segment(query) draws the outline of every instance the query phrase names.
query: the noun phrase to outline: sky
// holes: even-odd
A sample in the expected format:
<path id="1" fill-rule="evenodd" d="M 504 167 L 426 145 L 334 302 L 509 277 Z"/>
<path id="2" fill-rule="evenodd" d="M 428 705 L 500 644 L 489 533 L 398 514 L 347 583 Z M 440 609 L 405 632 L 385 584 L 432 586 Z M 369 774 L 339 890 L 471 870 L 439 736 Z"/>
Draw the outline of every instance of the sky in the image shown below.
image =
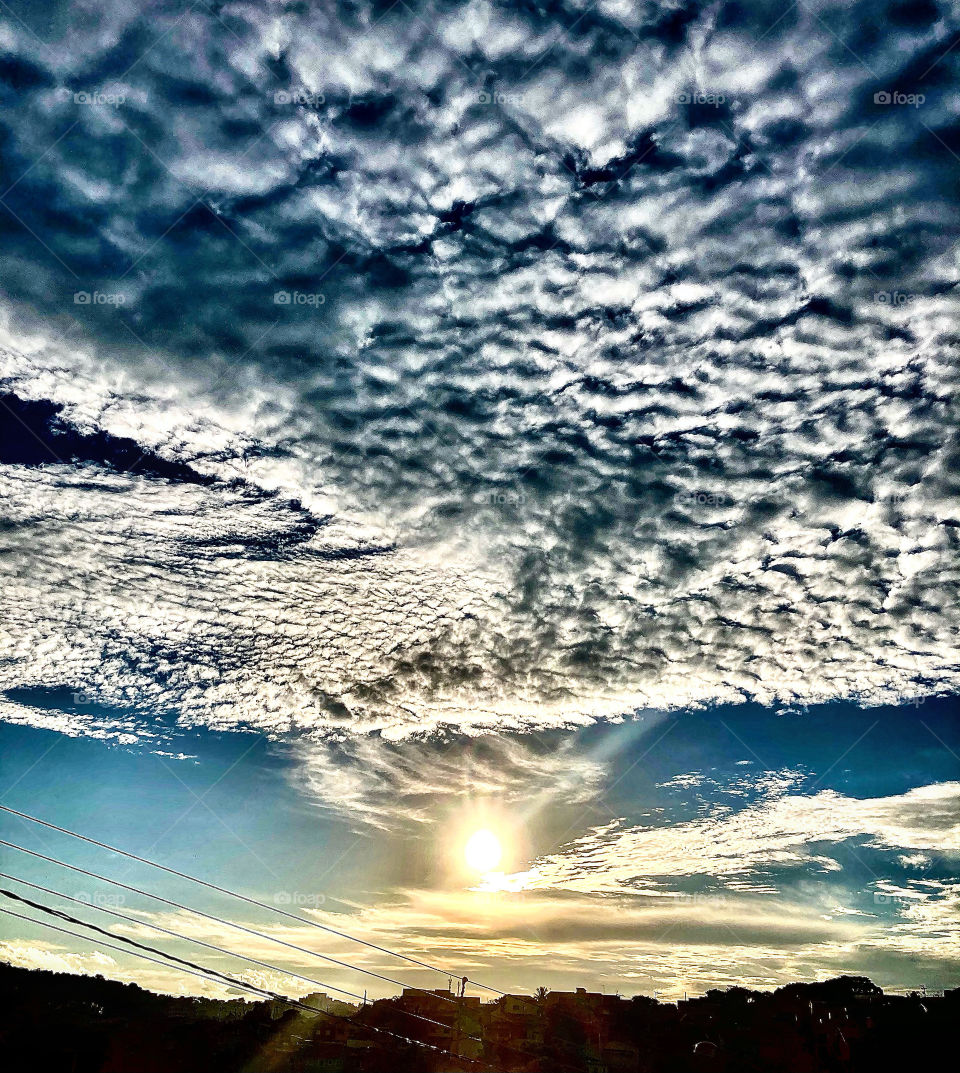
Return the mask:
<path id="1" fill-rule="evenodd" d="M 960 803 L 957 320 L 960 10 L 942 3 L 573 3 L 0 2 L 0 802 L 303 915 L 301 925 L 1 813 L 0 837 L 391 977 L 382 981 L 246 935 L 243 951 L 353 993 L 445 984 L 447 978 L 313 928 L 319 922 L 504 989 L 584 986 L 671 997 L 735 983 L 764 987 L 856 971 L 887 987 L 955 986 L 960 976 Z M 223 994 L 222 987 L 0 916 L 0 956 L 17 964 L 101 973 L 167 991 Z M 3 872 L 136 918 L 98 924 L 155 943 L 149 923 L 230 947 L 231 930 L 0 846 Z M 468 866 L 463 847 L 476 830 L 492 830 L 504 855 L 491 869 Z M 288 991 L 317 988 L 207 952 L 205 962 Z"/>

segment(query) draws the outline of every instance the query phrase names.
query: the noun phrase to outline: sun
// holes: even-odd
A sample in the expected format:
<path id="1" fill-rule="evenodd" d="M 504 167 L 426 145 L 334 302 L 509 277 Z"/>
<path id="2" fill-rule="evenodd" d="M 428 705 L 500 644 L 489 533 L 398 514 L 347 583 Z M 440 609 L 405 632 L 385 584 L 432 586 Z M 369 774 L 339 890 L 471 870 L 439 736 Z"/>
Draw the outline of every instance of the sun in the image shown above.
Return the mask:
<path id="1" fill-rule="evenodd" d="M 502 849 L 499 839 L 489 829 L 482 829 L 473 833 L 467 841 L 464 847 L 464 855 L 467 865 L 476 872 L 487 873 L 496 869 L 502 859 Z"/>

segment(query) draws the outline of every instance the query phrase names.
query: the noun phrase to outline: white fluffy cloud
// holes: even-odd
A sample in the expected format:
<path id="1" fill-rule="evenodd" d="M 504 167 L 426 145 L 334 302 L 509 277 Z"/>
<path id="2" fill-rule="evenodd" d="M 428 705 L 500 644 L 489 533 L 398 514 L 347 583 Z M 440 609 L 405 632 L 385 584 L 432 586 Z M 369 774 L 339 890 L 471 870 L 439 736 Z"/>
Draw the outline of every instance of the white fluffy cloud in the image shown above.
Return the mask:
<path id="1" fill-rule="evenodd" d="M 377 730 L 393 738 L 449 724 L 469 729 L 524 728 L 711 701 L 896 700 L 957 686 L 956 605 L 958 593 L 954 251 L 952 55 L 941 58 L 952 22 L 946 13 L 891 11 L 889 38 L 856 42 L 861 14 L 816 7 L 569 9 L 567 19 L 473 3 L 445 5 L 428 18 L 413 8 L 257 6 L 236 3 L 211 12 L 160 6 L 148 19 L 125 4 L 46 28 L 47 44 L 14 23 L 3 40 L 19 76 L 5 85 L 4 142 L 15 175 L 6 222 L 11 347 L 3 352 L 5 389 L 62 405 L 53 439 L 71 465 L 5 455 L 3 555 L 5 618 L 3 681 L 13 719 L 54 719 L 22 691 L 39 687 L 90 696 L 119 714 L 89 713 L 97 733 L 136 734 L 135 720 L 174 712 L 187 722 L 291 731 Z M 154 467 L 118 475 L 116 437 L 151 451 Z M 882 97 L 923 92 L 922 109 Z M 75 729 L 88 717 L 68 704 L 62 717 Z"/>
<path id="2" fill-rule="evenodd" d="M 57 972 L 85 973 L 92 974 L 110 972 L 116 970 L 116 961 L 106 953 L 96 951 L 86 954 L 71 953 L 58 947 L 56 943 L 41 941 L 32 942 L 18 941 L 1 941 L 0 946 L 0 957 L 10 964 L 22 967 Z"/>

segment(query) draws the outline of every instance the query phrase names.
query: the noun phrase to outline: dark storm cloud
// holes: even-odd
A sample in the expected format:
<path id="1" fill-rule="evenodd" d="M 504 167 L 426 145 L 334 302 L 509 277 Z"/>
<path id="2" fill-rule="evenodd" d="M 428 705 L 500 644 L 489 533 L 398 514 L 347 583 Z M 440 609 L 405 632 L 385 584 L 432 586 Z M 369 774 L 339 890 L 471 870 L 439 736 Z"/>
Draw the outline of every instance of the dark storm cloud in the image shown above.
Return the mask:
<path id="1" fill-rule="evenodd" d="M 54 466 L 35 469 L 16 496 L 22 518 L 44 518 L 39 544 L 12 536 L 6 562 L 24 577 L 51 540 L 90 547 L 64 569 L 80 597 L 66 614 L 44 582 L 17 584 L 7 596 L 27 626 L 14 686 L 82 680 L 101 690 L 122 663 L 124 687 L 204 719 L 405 729 L 442 723 L 521 726 L 647 705 L 772 698 L 893 700 L 957 683 L 957 596 L 956 269 L 957 13 L 944 5 L 686 4 L 502 6 L 480 3 L 431 5 L 59 4 L 40 23 L 30 7 L 5 12 L 0 40 L 2 282 L 19 324 L 45 325 L 53 341 L 28 348 L 13 334 L 8 389 L 114 447 L 121 439 L 204 475 L 206 490 L 110 475 L 91 492 Z M 230 482 L 241 474 L 337 525 L 312 528 L 291 509 L 250 504 Z M 145 548 L 173 618 L 162 632 L 137 605 Z M 248 578 L 224 568 L 224 551 L 253 525 L 265 554 Z M 54 657 L 33 642 L 69 621 L 76 634 Z M 106 600 L 94 561 L 109 547 L 114 592 Z M 113 519 L 135 504 L 143 514 L 119 537 Z"/>

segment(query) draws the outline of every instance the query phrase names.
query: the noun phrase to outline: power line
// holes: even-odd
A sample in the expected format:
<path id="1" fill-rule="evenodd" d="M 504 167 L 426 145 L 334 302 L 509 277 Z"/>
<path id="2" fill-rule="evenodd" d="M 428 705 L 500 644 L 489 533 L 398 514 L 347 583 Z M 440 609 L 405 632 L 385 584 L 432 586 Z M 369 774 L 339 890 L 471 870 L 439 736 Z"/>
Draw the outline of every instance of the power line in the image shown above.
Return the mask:
<path id="1" fill-rule="evenodd" d="M 104 906 L 88 903 L 77 897 L 23 879 L 19 877 L 0 872 L 0 877 L 12 880 L 17 883 L 98 911 L 139 926 L 145 926 L 169 936 L 201 946 L 216 952 L 239 958 L 257 966 L 285 974 L 305 982 L 334 991 L 358 1000 L 363 1001 L 363 996 L 295 972 L 207 942 L 119 912 Z M 407 1010 L 401 1010 L 405 1015 L 435 1026 L 447 1027 L 444 1023 Z M 43 908 L 38 905 L 0 888 L 0 894 L 23 901 L 35 908 Z M 94 925 L 84 924 L 93 929 Z"/>
<path id="2" fill-rule="evenodd" d="M 223 954 L 238 957 L 253 964 L 279 972 L 366 1002 L 366 995 L 362 996 L 297 973 L 206 942 L 202 940 L 195 939 L 151 923 L 130 917 L 110 909 L 84 902 L 79 899 L 61 892 L 0 872 L 0 876 L 11 879 L 26 886 L 43 891 L 56 897 L 62 897 L 74 903 L 86 905 L 137 925 L 145 925 L 170 936 L 199 945 Z M 274 941 L 309 954 L 313 952 L 246 928 L 241 925 L 202 912 L 120 882 L 108 878 L 15 844 L 0 840 L 0 845 L 4 845 L 93 878 L 106 882 L 212 920 L 235 927 L 252 935 Z M 147 947 L 125 937 L 101 929 L 94 925 L 29 900 L 0 888 L 0 894 L 12 898 L 59 917 L 138 947 L 160 953 L 171 960 L 177 962 L 178 966 L 194 964 L 151 947 Z M 434 1050 L 471 1062 L 475 1060 L 460 1056 L 415 1039 L 402 1036 L 385 1029 L 376 1029 L 352 1018 L 330 1013 L 311 1007 L 264 989 L 257 989 L 252 986 L 245 988 L 275 999 L 354 1024 L 373 1031 L 381 1031 L 403 1041 L 416 1043 Z M 438 1027 L 450 1028 L 450 1025 L 401 1008 L 391 1007 L 394 1011 Z M 526 1057 L 537 1057 L 533 1052 L 515 1045 L 501 1042 L 496 1046 Z M 213 973 L 220 979 L 214 982 L 226 982 L 232 986 L 245 986 L 237 983 L 234 978 L 215 970 L 198 966 L 205 972 Z M 412 988 L 425 994 L 459 1006 L 454 998 L 446 998 L 442 993 L 416 988 Z M 462 1035 L 460 1038 L 485 1045 L 483 1039 L 475 1036 Z M 20 917 L 43 926 L 54 927 L 43 921 L 38 921 L 28 917 Z M 89 937 L 76 932 L 64 932 L 89 941 Z M 137 953 L 126 949 L 103 944 L 124 953 Z M 0 908 L 0 912 L 6 912 L 14 916 L 21 916 L 8 910 Z M 191 974 L 203 977 L 199 971 Z M 61 927 L 53 930 L 64 931 Z M 156 960 L 147 956 L 146 960 Z M 192 972 L 191 968 L 182 970 Z M 163 961 L 155 963 L 163 965 Z"/>
<path id="3" fill-rule="evenodd" d="M 16 844 L 0 839 L 0 844 L 97 880 L 108 883 L 196 915 L 306 954 L 319 957 L 361 972 L 370 972 L 349 963 L 344 963 L 229 920 L 190 907 L 117 880 L 112 879 Z M 139 925 L 144 925 L 177 938 L 274 970 L 363 1001 L 365 997 L 282 968 L 205 942 L 117 912 L 101 906 L 91 905 L 95 909 Z M 0 876 L 4 876 L 24 885 L 82 905 L 90 904 L 70 895 L 0 872 Z M 456 999 L 446 996 L 441 992 L 412 987 L 408 990 L 413 990 L 461 1008 Z M 451 1026 L 408 1010 L 392 1007 L 395 1011 L 424 1022 L 445 1028 Z M 531 1058 L 533 1053 L 511 1044 L 500 1043 L 500 1047 Z M 480 1037 L 463 1035 L 461 1038 L 484 1044 Z M 1 889 L 0 894 L 17 897 Z M 96 926 L 81 922 L 84 926 L 95 928 Z"/>
<path id="4" fill-rule="evenodd" d="M 142 950 L 148 950 L 170 960 L 177 964 L 197 969 L 202 967 L 161 950 L 138 942 L 128 937 L 117 935 L 88 922 L 82 920 L 64 912 L 31 900 L 14 892 L 0 888 L 0 895 L 68 922 L 80 925 L 108 937 L 117 939 L 121 942 Z M 228 982 L 229 978 L 218 970 L 212 969 L 206 969 L 206 971 L 220 978 L 222 982 Z"/>
<path id="5" fill-rule="evenodd" d="M 63 827 L 1 804 L 0 810 L 65 834 L 101 848 L 155 868 L 256 906 L 349 940 L 424 968 L 457 978 L 459 974 L 443 967 L 423 961 L 352 935 L 298 914 L 294 914 L 192 875 L 174 869 Z M 503 996 L 506 991 L 471 980 L 474 986 Z"/>
<path id="6" fill-rule="evenodd" d="M 236 923 L 190 907 L 117 880 L 112 879 L 16 844 L 0 839 L 0 844 L 89 877 L 130 891 L 252 935 L 307 954 L 336 961 L 326 956 Z M 365 997 L 302 975 L 205 942 L 114 911 L 94 904 L 92 907 L 138 925 L 145 925 L 172 936 L 232 956 L 236 956 L 253 963 L 365 1001 Z M 91 904 L 69 895 L 1 872 L 0 875 L 32 888 L 85 905 Z M 459 1007 L 457 1000 L 437 991 L 430 991 L 420 988 L 409 988 L 432 997 Z M 395 1011 L 428 1023 L 444 1027 L 450 1026 L 405 1009 L 393 1007 Z M 497 1046 L 527 1057 L 536 1057 L 528 1050 L 501 1042 Z M 481 1038 L 465 1035 L 461 1038 L 485 1044 Z M 347 967 L 363 972 L 367 971 L 346 962 Z M 88 927 L 96 926 L 81 922 Z M 8 893 L 0 889 L 0 894 Z"/>
<path id="7" fill-rule="evenodd" d="M 141 926 L 145 925 L 178 939 L 192 942 L 217 952 L 237 957 L 263 968 L 286 974 L 301 980 L 337 991 L 350 997 L 362 1000 L 361 996 L 268 963 L 178 933 L 99 906 L 91 907 Z M 9 891 L 0 888 L 0 895 L 22 902 L 36 909 L 81 925 L 104 935 L 117 938 L 122 942 L 144 949 L 156 951 L 153 947 L 146 946 L 124 936 L 118 936 L 89 922 L 80 920 L 60 911 L 43 905 Z M 15 881 L 58 897 L 62 897 L 79 904 L 86 904 L 77 899 L 63 893 L 15 877 L 0 873 Z M 438 1027 L 448 1027 L 443 1023 L 406 1010 L 400 1010 L 405 1014 L 416 1019 Z M 180 964 L 192 965 L 193 964 L 163 951 L 163 956 Z M 218 970 L 208 970 L 223 976 Z"/>
<path id="8" fill-rule="evenodd" d="M 0 839 L 0 844 L 73 871 L 196 915 L 310 956 L 322 959 L 340 967 L 360 972 L 383 981 L 405 988 L 433 995 L 438 993 L 409 985 L 401 981 L 362 967 L 298 945 L 219 916 L 197 909 L 143 889 L 136 887 L 13 843 Z M 455 1003 L 454 998 L 437 995 L 445 1002 Z M 302 922 L 307 918 L 295 918 Z"/>
<path id="9" fill-rule="evenodd" d="M 90 936 L 54 925 L 46 921 L 40 920 L 0 907 L 0 912 L 13 917 L 68 935 L 90 942 Z M 101 941 L 99 945 L 119 952 L 124 954 L 136 956 L 167 968 L 171 967 L 168 962 L 139 953 L 125 948 Z M 209 974 L 206 970 L 202 972 L 180 966 L 179 970 L 212 982 L 221 983 L 219 979 Z M 237 982 L 234 986 L 264 996 L 258 987 L 241 982 Z"/>
<path id="10" fill-rule="evenodd" d="M 354 1018 L 332 1013 L 235 978 L 215 970 L 183 961 L 163 951 L 149 947 L 143 947 L 177 963 L 176 969 L 218 983 L 225 982 L 229 985 L 287 1005 L 351 1024 L 371 1032 L 381 1034 L 474 1064 L 481 1064 L 465 1056 L 456 1055 L 444 1049 L 420 1040 L 403 1036 L 386 1029 L 356 1021 Z M 89 936 L 0 907 L 2 913 L 90 942 Z M 136 946 L 142 945 L 89 924 L 36 903 L 28 902 L 38 908 L 100 932 Z M 166 968 L 171 967 L 168 963 L 140 952 L 98 940 L 99 945 L 125 954 L 131 954 Z"/>
<path id="11" fill-rule="evenodd" d="M 0 839 L 0 844 L 89 877 L 160 902 L 302 953 L 324 959 L 345 967 L 392 982 L 389 977 L 385 977 L 347 962 L 338 960 L 226 919 L 205 912 L 142 889 L 82 868 L 16 844 Z M 275 970 L 364 1001 L 365 997 L 302 975 L 205 942 L 117 912 L 94 904 L 94 908 L 139 925 L 145 925 L 180 939 Z M 79 904 L 89 904 L 67 894 L 0 872 L 1 876 Z M 459 1002 L 451 996 L 417 987 L 408 988 L 460 1008 Z M 396 1011 L 421 1021 L 444 1027 L 450 1026 L 407 1010 L 394 1007 Z M 499 1043 L 501 1047 L 527 1057 L 533 1057 L 532 1052 L 510 1044 Z M 465 1034 L 462 1038 L 483 1044 L 483 1039 Z M 80 922 L 89 927 L 96 926 Z M 0 894 L 7 893 L 0 888 Z"/>
<path id="12" fill-rule="evenodd" d="M 1 891 L 6 895 L 42 911 L 140 949 L 131 950 L 98 940 L 101 945 L 119 952 L 137 956 L 169 968 L 170 964 L 140 952 L 145 949 L 175 963 L 178 968 L 189 973 L 259 994 L 263 997 L 282 1002 L 288 1005 L 349 1023 L 367 1031 L 386 1035 L 405 1043 L 412 1044 L 475 1065 L 484 1064 L 477 1060 L 456 1054 L 443 1048 L 375 1026 L 359 1022 L 353 1018 L 331 1013 L 257 986 L 248 984 L 231 976 L 195 963 L 186 961 L 159 949 L 141 944 L 44 905 L 25 899 L 10 892 Z M 23 920 L 90 942 L 91 937 L 0 907 L 0 911 Z"/>

